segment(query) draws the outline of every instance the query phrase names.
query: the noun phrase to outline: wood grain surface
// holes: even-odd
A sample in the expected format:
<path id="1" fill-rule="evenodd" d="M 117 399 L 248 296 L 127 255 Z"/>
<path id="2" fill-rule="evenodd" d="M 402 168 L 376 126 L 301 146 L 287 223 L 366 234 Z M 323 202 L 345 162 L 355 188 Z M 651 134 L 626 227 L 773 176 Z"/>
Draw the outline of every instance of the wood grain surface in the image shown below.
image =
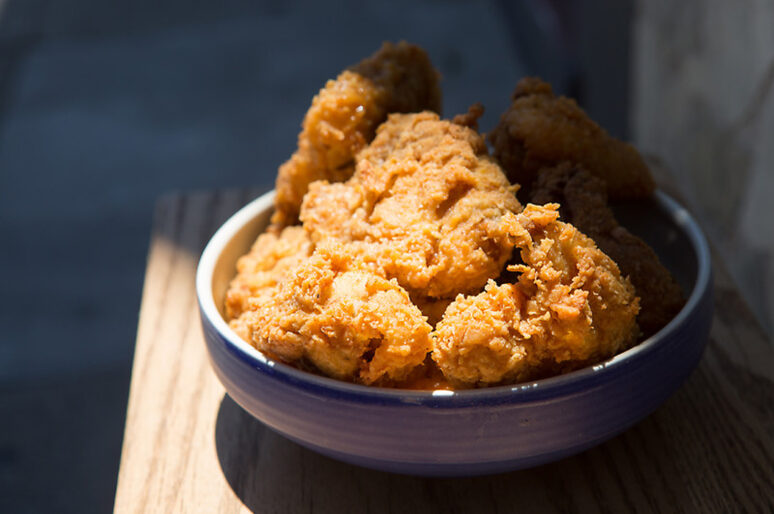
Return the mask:
<path id="1" fill-rule="evenodd" d="M 170 196 L 158 202 L 141 309 L 115 509 L 118 513 L 187 512 L 315 512 L 319 513 L 548 512 L 774 512 L 774 350 L 719 262 L 714 262 L 716 309 L 709 344 L 700 365 L 681 389 L 654 413 L 624 434 L 579 455 L 533 469 L 483 477 L 458 479 L 427 479 L 366 470 L 320 456 L 272 432 L 241 409 L 227 396 L 210 367 L 199 322 L 194 283 L 196 264 L 205 242 L 226 218 L 260 191 L 244 191 Z"/>

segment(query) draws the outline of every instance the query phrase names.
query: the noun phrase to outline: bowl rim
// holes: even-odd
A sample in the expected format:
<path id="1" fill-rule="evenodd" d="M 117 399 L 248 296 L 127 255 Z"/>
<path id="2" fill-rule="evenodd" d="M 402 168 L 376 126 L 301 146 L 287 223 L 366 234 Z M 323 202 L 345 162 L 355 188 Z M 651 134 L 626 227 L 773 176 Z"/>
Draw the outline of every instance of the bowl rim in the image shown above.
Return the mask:
<path id="1" fill-rule="evenodd" d="M 708 243 L 696 220 L 683 206 L 661 190 L 655 190 L 654 197 L 657 203 L 684 232 L 696 253 L 697 269 L 695 284 L 683 308 L 664 328 L 635 346 L 601 363 L 557 376 L 524 383 L 463 390 L 419 390 L 384 388 L 347 382 L 307 372 L 267 357 L 236 334 L 221 315 L 215 304 L 212 292 L 212 278 L 219 257 L 224 247 L 249 221 L 274 206 L 275 191 L 272 190 L 251 201 L 235 213 L 214 233 L 201 254 L 196 273 L 196 290 L 201 316 L 214 327 L 230 352 L 255 369 L 296 386 L 319 393 L 364 401 L 384 403 L 406 403 L 436 407 L 454 407 L 484 403 L 517 403 L 553 398 L 599 385 L 611 376 L 626 372 L 629 366 L 641 362 L 689 320 L 692 313 L 697 310 L 711 283 L 711 258 Z"/>

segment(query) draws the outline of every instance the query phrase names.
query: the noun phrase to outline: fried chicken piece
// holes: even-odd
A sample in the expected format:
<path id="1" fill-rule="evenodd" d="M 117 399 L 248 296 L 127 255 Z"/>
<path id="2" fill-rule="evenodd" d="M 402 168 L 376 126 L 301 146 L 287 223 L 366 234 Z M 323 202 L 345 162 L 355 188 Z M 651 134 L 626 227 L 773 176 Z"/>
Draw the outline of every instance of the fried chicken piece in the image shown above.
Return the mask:
<path id="1" fill-rule="evenodd" d="M 531 201 L 538 204 L 556 202 L 561 204 L 560 212 L 563 220 L 572 224 L 595 241 L 599 247 L 618 264 L 623 274 L 628 276 L 635 288 L 641 305 L 638 321 L 644 337 L 648 337 L 664 327 L 681 309 L 685 301 L 680 287 L 672 275 L 661 263 L 655 252 L 642 240 L 620 226 L 607 202 L 607 195 L 604 182 L 581 168 L 564 163 L 556 167 L 541 170 L 531 196 Z"/>
<path id="2" fill-rule="evenodd" d="M 260 235 L 250 249 L 249 253 L 239 258 L 237 262 L 237 275 L 230 283 L 225 302 L 227 318 L 233 320 L 239 317 L 243 312 L 251 310 L 250 305 L 264 291 L 270 291 L 288 272 L 296 267 L 311 254 L 313 247 L 312 242 L 301 226 L 284 228 L 281 233 L 265 233 Z"/>
<path id="3" fill-rule="evenodd" d="M 438 118 L 437 114 L 425 112 L 416 114 L 394 114 L 380 127 L 373 142 L 359 154 L 355 176 L 345 183 L 317 182 L 311 185 L 302 207 L 301 220 L 314 242 L 330 239 L 352 243 L 349 248 L 375 260 L 389 278 L 394 278 L 415 297 L 452 298 L 460 292 L 469 293 L 480 290 L 489 278 L 496 277 L 511 254 L 512 245 L 501 219 L 504 215 L 519 211 L 521 207 L 501 169 L 488 155 L 484 141 L 474 130 Z"/>
<path id="4" fill-rule="evenodd" d="M 341 73 L 336 79 L 329 81 L 314 99 L 304 119 L 298 139 L 298 149 L 289 160 L 280 167 L 276 183 L 276 211 L 272 219 L 275 227 L 296 224 L 302 199 L 310 183 L 320 179 L 336 182 L 348 179 L 353 174 L 355 154 L 370 142 L 378 125 L 392 112 L 416 112 L 428 109 L 440 112 L 441 96 L 437 73 L 424 50 L 417 46 L 401 42 L 397 44 L 385 43 L 375 54 Z"/>
<path id="5" fill-rule="evenodd" d="M 336 243 L 326 243 L 317 247 L 312 255 L 292 271 L 264 303 L 246 314 L 250 339 L 257 348 L 269 356 L 287 363 L 311 367 L 334 378 L 368 384 L 379 384 L 403 380 L 423 362 L 430 349 L 430 326 L 418 308 L 412 304 L 407 293 L 396 282 L 379 275 L 378 270 L 353 256 L 344 246 Z"/>
<path id="6" fill-rule="evenodd" d="M 635 319 L 639 308 L 634 289 L 612 260 L 596 247 L 593 241 L 568 224 L 558 221 L 558 205 L 537 206 L 529 204 L 521 214 L 505 219 L 515 244 L 520 250 L 524 264 L 512 266 L 513 270 L 522 272 L 517 283 L 498 285 L 490 281 L 483 292 L 475 296 L 459 296 L 448 308 L 436 328 L 432 355 L 445 377 L 459 388 L 526 381 L 568 371 L 611 357 L 634 342 L 638 331 Z"/>
<path id="7" fill-rule="evenodd" d="M 574 100 L 564 97 L 555 97 L 550 85 L 537 78 L 525 78 L 519 82 L 513 94 L 513 102 L 489 136 L 489 140 L 494 148 L 494 154 L 506 171 L 511 182 L 520 184 L 528 189 L 542 168 L 568 161 L 580 165 L 605 181 L 611 198 L 616 199 L 644 198 L 651 195 L 655 187 L 654 181 L 643 159 L 632 145 L 615 139 L 590 119 Z"/>

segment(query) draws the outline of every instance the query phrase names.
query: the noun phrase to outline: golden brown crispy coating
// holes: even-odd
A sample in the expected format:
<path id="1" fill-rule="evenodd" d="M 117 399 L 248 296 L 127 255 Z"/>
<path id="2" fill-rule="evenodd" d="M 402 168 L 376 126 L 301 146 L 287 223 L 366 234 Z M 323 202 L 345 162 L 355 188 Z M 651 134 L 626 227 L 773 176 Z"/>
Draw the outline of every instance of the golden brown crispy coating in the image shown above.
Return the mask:
<path id="1" fill-rule="evenodd" d="M 238 318 L 244 311 L 251 310 L 249 305 L 263 290 L 270 290 L 291 270 L 296 267 L 311 254 L 313 246 L 308 236 L 302 227 L 287 227 L 280 234 L 266 233 L 260 235 L 252 246 L 249 253 L 239 258 L 237 262 L 237 274 L 230 284 L 226 297 L 226 314 L 229 319 Z"/>
<path id="2" fill-rule="evenodd" d="M 333 182 L 342 181 L 352 176 L 354 155 L 370 142 L 378 125 L 392 112 L 415 112 L 427 109 L 440 111 L 441 97 L 437 73 L 423 49 L 401 41 L 397 44 L 385 43 L 375 54 L 340 74 L 336 80 L 330 80 L 314 99 L 304 119 L 298 139 L 298 149 L 289 160 L 280 167 L 276 183 L 276 211 L 272 219 L 273 223 L 280 227 L 296 223 L 302 199 L 310 182 L 323 179 Z"/>
<path id="3" fill-rule="evenodd" d="M 379 275 L 377 270 L 356 258 L 338 243 L 326 243 L 317 247 L 314 254 L 293 270 L 260 307 L 246 314 L 246 322 L 253 344 L 264 353 L 287 363 L 310 366 L 331 377 L 368 384 L 399 381 L 407 378 L 413 369 L 422 364 L 430 348 L 430 328 L 419 309 L 412 304 L 407 293 L 398 284 Z"/>
<path id="4" fill-rule="evenodd" d="M 618 224 L 607 202 L 605 183 L 583 169 L 564 163 L 557 167 L 541 170 L 530 200 L 534 203 L 560 202 L 562 219 L 572 224 L 595 241 L 599 247 L 618 264 L 623 274 L 628 276 L 641 300 L 641 309 L 637 319 L 644 337 L 648 337 L 662 328 L 678 313 L 684 304 L 682 291 L 672 275 L 661 263 L 654 251 L 643 241 Z"/>
<path id="5" fill-rule="evenodd" d="M 590 119 L 574 100 L 564 97 L 555 97 L 550 85 L 537 78 L 525 78 L 519 82 L 513 95 L 513 102 L 489 137 L 494 149 L 494 155 L 499 160 L 512 182 L 529 188 L 541 168 L 548 167 L 567 161 L 580 165 L 605 181 L 612 199 L 644 198 L 652 194 L 655 184 L 643 159 L 632 145 L 612 138 L 606 131 Z"/>
<path id="6" fill-rule="evenodd" d="M 375 141 L 359 154 L 355 176 L 345 183 L 331 184 L 320 182 L 312 184 L 303 204 L 301 218 L 313 241 L 334 240 L 359 243 L 349 248 L 375 260 L 388 277 L 394 278 L 415 297 L 450 298 L 461 292 L 468 293 L 480 290 L 489 279 L 497 276 L 511 253 L 511 243 L 500 218 L 521 208 L 499 166 L 487 155 L 484 141 L 474 130 L 438 118 L 435 113 L 426 112 L 417 114 L 394 114 L 379 128 Z"/>
<path id="7" fill-rule="evenodd" d="M 448 122 L 431 112 L 396 114 L 441 106 L 436 74 L 422 49 L 402 43 L 386 45 L 376 54 L 331 80 L 314 100 L 304 122 L 297 152 L 279 171 L 274 224 L 238 262 L 238 273 L 227 292 L 226 309 L 232 328 L 269 357 L 339 379 L 371 385 L 414 388 L 471 387 L 530 380 L 561 373 L 610 357 L 635 342 L 639 301 L 630 282 L 621 275 L 615 263 L 572 225 L 558 221 L 558 204 L 521 207 L 508 180 L 476 131 L 483 109 L 479 104 Z M 592 162 L 598 175 L 620 181 L 629 196 L 649 194 L 653 183 L 638 176 L 636 151 L 606 135 L 571 100 L 554 98 L 549 85 L 534 79 L 518 84 L 513 105 L 491 137 L 502 161 L 530 181 L 541 166 L 568 154 L 579 163 Z M 568 209 L 593 206 L 583 219 L 604 238 L 619 234 L 595 203 L 581 195 L 589 192 L 569 178 L 548 172 L 538 187 L 553 194 L 560 186 Z M 513 283 L 495 284 L 514 248 L 520 249 L 521 264 L 510 266 Z"/>
<path id="8" fill-rule="evenodd" d="M 615 263 L 594 245 L 593 241 L 568 224 L 558 221 L 558 205 L 537 206 L 530 204 L 518 215 L 505 220 L 524 263 L 512 269 L 522 272 L 517 283 L 500 285 L 490 282 L 483 293 L 473 296 L 459 296 L 448 308 L 437 326 L 433 346 L 433 358 L 447 378 L 459 387 L 467 387 L 528 380 L 568 371 L 612 356 L 633 342 L 638 331 L 635 319 L 639 308 L 632 285 L 621 275 Z"/>

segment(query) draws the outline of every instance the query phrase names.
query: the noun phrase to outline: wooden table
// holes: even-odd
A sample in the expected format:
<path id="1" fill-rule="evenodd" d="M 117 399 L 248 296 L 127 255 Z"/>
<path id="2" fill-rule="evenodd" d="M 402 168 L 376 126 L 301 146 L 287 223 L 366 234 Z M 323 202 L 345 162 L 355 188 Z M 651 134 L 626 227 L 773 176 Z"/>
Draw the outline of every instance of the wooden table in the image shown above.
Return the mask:
<path id="1" fill-rule="evenodd" d="M 484 477 L 457 479 L 426 479 L 367 470 L 322 457 L 272 432 L 241 409 L 228 396 L 210 368 L 200 327 L 194 285 L 196 263 L 205 242 L 226 218 L 260 191 L 174 195 L 159 202 L 154 226 L 140 316 L 128 412 L 115 506 L 117 512 L 332 512 L 590 512 L 774 512 L 774 350 L 721 265 L 715 260 L 716 313 L 707 350 L 698 368 L 682 388 L 651 416 L 611 441 L 576 456 L 538 468 Z"/>

